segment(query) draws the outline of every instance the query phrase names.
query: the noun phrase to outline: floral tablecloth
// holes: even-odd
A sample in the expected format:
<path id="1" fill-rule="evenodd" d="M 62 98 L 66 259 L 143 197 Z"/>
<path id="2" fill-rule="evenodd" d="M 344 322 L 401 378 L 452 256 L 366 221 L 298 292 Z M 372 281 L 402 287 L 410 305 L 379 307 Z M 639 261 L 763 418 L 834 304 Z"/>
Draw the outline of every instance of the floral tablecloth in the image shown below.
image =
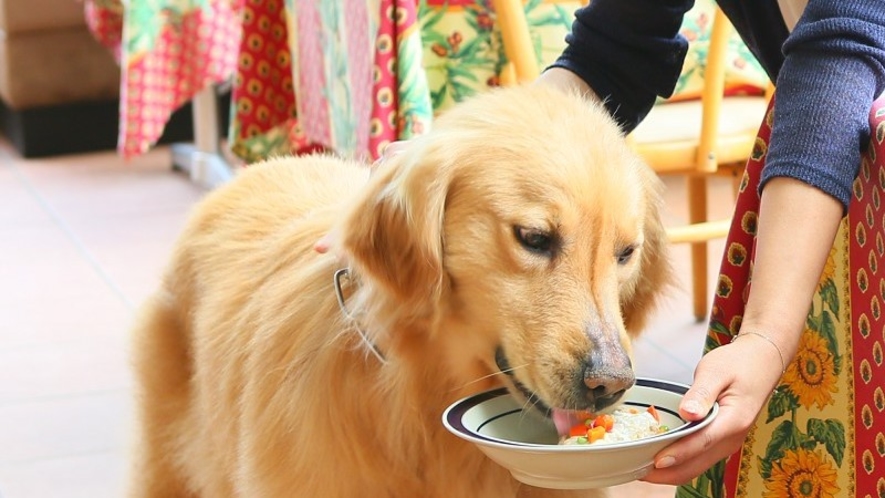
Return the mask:
<path id="1" fill-rule="evenodd" d="M 506 61 L 490 0 L 133 0 L 85 0 L 87 18 L 95 36 L 118 56 L 122 73 L 119 150 L 126 158 L 141 154 L 155 144 L 172 112 L 208 86 L 232 82 L 232 114 L 229 144 L 234 153 L 248 163 L 288 152 L 296 154 L 322 149 L 361 159 L 377 158 L 386 143 L 423 133 L 431 126 L 433 115 L 465 97 L 499 83 L 499 75 Z M 540 65 L 548 64 L 560 51 L 579 0 L 530 0 L 524 5 Z"/>
<path id="2" fill-rule="evenodd" d="M 146 152 L 159 138 L 172 113 L 207 86 L 225 81 L 237 67 L 237 49 L 242 29 L 239 21 L 242 1 L 214 0 L 135 0 L 124 3 L 120 0 L 85 0 L 86 21 L 97 39 L 112 50 L 121 66 L 120 126 L 118 150 L 126 158 Z"/>
<path id="3" fill-rule="evenodd" d="M 95 36 L 115 53 L 122 69 L 119 150 L 126 158 L 141 154 L 155 144 L 172 112 L 208 86 L 231 82 L 233 102 L 228 144 L 233 152 L 247 163 L 278 155 L 328 150 L 349 158 L 376 159 L 388 142 L 421 134 L 429 129 L 434 115 L 468 96 L 498 84 L 507 61 L 491 0 L 194 0 L 85 0 L 87 19 Z M 575 11 L 584 0 L 526 0 L 524 7 L 539 67 L 547 66 L 562 51 Z M 714 1 L 699 0 L 683 22 L 683 34 L 694 42 L 678 85 L 676 99 L 697 97 Z M 727 83 L 731 89 L 763 88 L 765 76 L 735 34 L 731 46 Z"/>

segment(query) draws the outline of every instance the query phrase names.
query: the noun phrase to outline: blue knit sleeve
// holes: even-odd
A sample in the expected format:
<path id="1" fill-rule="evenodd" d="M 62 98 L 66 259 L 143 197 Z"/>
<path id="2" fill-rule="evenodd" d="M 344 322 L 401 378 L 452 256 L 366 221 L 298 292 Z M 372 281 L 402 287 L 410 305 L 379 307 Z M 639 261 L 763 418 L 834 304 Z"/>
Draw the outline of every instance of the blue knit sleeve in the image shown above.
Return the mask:
<path id="1" fill-rule="evenodd" d="M 566 37 L 567 47 L 552 67 L 563 67 L 577 74 L 603 99 L 607 108 L 625 132 L 631 131 L 649 112 L 657 96 L 671 96 L 682 67 L 688 44 L 679 31 L 684 14 L 693 5 L 693 0 L 593 0 L 589 5 L 576 11 L 571 33 Z"/>
<path id="2" fill-rule="evenodd" d="M 885 8 L 870 0 L 811 0 L 801 19 L 783 47 L 786 58 L 778 77 L 772 134 L 759 190 L 773 177 L 793 177 L 821 189 L 841 201 L 846 208 L 851 196 L 851 186 L 859 168 L 861 149 L 869 141 L 869 112 L 873 101 L 885 90 Z"/>

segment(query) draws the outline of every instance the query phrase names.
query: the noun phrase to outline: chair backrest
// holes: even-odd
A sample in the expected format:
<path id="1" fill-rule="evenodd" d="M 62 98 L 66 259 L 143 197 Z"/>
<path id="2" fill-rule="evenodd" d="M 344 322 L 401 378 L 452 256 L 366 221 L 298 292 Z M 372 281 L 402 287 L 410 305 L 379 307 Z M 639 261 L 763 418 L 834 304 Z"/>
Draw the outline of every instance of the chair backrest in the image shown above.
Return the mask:
<path id="1" fill-rule="evenodd" d="M 705 175 L 717 173 L 723 164 L 744 163 L 751 152 L 759 122 L 764 114 L 767 101 L 763 95 L 726 95 L 728 67 L 734 54 L 728 49 L 734 28 L 720 8 L 716 7 L 712 11 L 708 50 L 699 52 L 705 58 L 696 65 L 703 68 L 699 99 L 680 99 L 658 103 L 631 136 L 631 143 L 651 167 L 660 173 L 696 174 Z"/>
<path id="2" fill-rule="evenodd" d="M 501 32 L 505 53 L 512 66 L 516 82 L 528 82 L 538 78 L 539 70 L 534 51 L 525 14 L 521 0 L 492 0 L 493 5 L 496 12 L 498 25 Z"/>
<path id="3" fill-rule="evenodd" d="M 657 116 L 661 122 L 660 129 L 673 130 L 676 123 L 689 130 L 688 136 L 683 138 L 675 137 L 662 140 L 645 140 L 644 131 L 657 125 L 642 123 L 635 136 L 627 137 L 639 154 L 644 157 L 651 167 L 660 173 L 712 174 L 717 172 L 722 163 L 744 162 L 751 151 L 760 112 L 764 112 L 765 100 L 754 97 L 729 99 L 729 106 L 726 112 L 733 123 L 753 123 L 748 129 L 746 125 L 737 130 L 722 128 L 723 104 L 726 87 L 726 76 L 729 54 L 729 41 L 733 34 L 733 26 L 720 8 L 711 2 L 712 21 L 710 27 L 709 43 L 704 63 L 703 82 L 699 100 L 694 102 L 663 103 L 655 107 L 668 108 L 663 112 L 655 112 L 649 121 L 654 122 Z M 502 77 L 502 83 L 531 81 L 538 77 L 539 70 L 521 0 L 493 0 L 506 55 L 510 62 Z M 692 120 L 686 122 L 678 109 L 684 107 L 691 108 Z"/>
<path id="4" fill-rule="evenodd" d="M 717 7 L 714 16 L 706 67 L 704 78 L 704 85 L 701 97 L 702 105 L 702 111 L 700 137 L 695 164 L 698 172 L 703 173 L 712 173 L 718 169 L 718 162 L 716 151 L 722 101 L 725 89 L 725 70 L 728 41 L 732 28 L 731 24 L 721 9 Z"/>

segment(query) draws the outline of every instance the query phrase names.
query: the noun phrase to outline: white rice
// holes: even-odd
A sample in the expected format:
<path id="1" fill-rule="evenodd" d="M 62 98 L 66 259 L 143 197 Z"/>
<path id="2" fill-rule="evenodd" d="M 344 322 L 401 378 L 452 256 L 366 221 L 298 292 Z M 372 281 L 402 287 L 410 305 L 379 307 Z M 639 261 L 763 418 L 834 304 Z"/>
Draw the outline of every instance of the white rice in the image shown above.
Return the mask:
<path id="1" fill-rule="evenodd" d="M 668 429 L 661 425 L 648 411 L 630 407 L 621 406 L 611 413 L 614 418 L 614 424 L 611 432 L 606 432 L 603 438 L 588 444 L 601 445 L 635 440 L 660 434 Z M 587 445 L 586 438 L 577 436 L 562 438 L 559 444 L 568 445 L 582 444 Z M 582 438 L 585 442 L 578 442 Z"/>

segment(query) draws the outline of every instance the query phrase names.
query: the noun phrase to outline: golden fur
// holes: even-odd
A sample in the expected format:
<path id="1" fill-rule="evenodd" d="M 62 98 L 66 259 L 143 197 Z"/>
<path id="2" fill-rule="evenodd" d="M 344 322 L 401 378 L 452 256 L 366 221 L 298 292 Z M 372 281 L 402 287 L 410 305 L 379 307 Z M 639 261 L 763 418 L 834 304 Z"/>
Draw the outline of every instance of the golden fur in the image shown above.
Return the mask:
<path id="1" fill-rule="evenodd" d="M 522 86 L 486 93 L 445 113 L 427 135 L 417 138 L 369 178 L 367 167 L 327 157 L 280 158 L 252 166 L 200 203 L 177 245 L 160 289 L 147 303 L 134 332 L 139 438 L 129 492 L 136 497 L 372 497 L 508 497 L 601 496 L 602 491 L 553 491 L 521 485 L 471 445 L 447 433 L 439 419 L 446 406 L 464 396 L 504 384 L 519 395 L 531 391 L 541 407 L 604 407 L 633 381 L 629 339 L 640 330 L 669 274 L 659 210 L 659 180 L 629 151 L 619 131 L 600 105 L 541 86 Z M 344 291 L 353 322 L 341 314 L 333 287 L 333 274 L 340 266 L 345 255 L 355 276 Z M 311 246 L 334 227 L 340 235 L 340 248 L 318 255 Z M 386 358 L 385 365 L 370 353 L 355 328 L 364 329 Z M 501 374 L 495 351 L 506 356 L 508 375 Z"/>

